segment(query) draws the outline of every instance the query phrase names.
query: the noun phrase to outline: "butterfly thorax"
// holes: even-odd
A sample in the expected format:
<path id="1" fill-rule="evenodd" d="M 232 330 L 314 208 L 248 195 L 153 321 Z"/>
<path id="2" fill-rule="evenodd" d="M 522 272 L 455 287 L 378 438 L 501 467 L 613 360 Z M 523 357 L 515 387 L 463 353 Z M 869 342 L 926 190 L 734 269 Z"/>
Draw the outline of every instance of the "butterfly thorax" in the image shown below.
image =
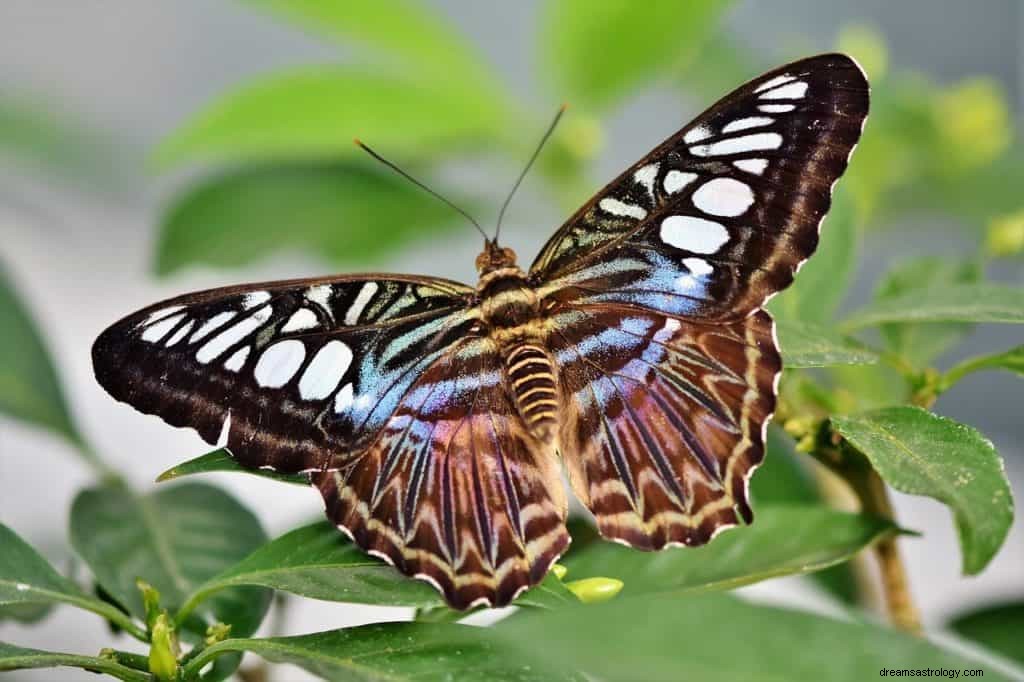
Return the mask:
<path id="1" fill-rule="evenodd" d="M 546 444 L 553 443 L 557 429 L 556 413 L 558 402 L 554 365 L 546 349 L 541 321 L 541 301 L 526 275 L 515 263 L 515 253 L 490 242 L 477 260 L 477 266 L 481 274 L 477 290 L 482 319 L 488 330 L 488 337 L 498 345 L 503 359 L 507 386 L 520 417 L 533 437 Z"/>

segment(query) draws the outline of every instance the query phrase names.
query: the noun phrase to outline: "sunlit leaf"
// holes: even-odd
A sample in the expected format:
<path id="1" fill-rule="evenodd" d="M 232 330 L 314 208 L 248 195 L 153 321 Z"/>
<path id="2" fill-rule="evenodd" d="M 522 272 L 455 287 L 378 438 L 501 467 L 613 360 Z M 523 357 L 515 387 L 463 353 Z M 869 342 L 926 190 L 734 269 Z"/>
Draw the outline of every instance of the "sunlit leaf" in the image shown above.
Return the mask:
<path id="1" fill-rule="evenodd" d="M 994 605 L 957 616 L 949 623 L 949 627 L 959 634 L 1011 659 L 1024 663 L 1024 647 L 1020 646 L 1024 638 L 1024 602 Z"/>
<path id="2" fill-rule="evenodd" d="M 308 69 L 270 77 L 222 96 L 161 144 L 155 161 L 162 166 L 197 160 L 245 161 L 262 160 L 318 160 L 337 161 L 366 155 L 351 143 L 356 136 L 396 160 L 431 158 L 454 148 L 474 148 L 508 139 L 504 128 L 506 109 L 491 99 L 461 90 L 432 85 L 413 79 L 332 67 Z"/>
<path id="3" fill-rule="evenodd" d="M 0 671 L 23 669 L 67 667 L 73 667 L 106 674 L 127 682 L 149 682 L 153 679 L 149 674 L 123 666 L 111 660 L 104 658 L 46 651 L 15 646 L 4 642 L 0 642 Z"/>
<path id="4" fill-rule="evenodd" d="M 829 680 L 833 682 L 858 682 L 878 678 L 880 668 L 916 668 L 978 669 L 979 663 L 942 649 L 924 639 L 899 632 L 865 621 L 837 621 L 808 613 L 748 604 L 724 595 L 702 595 L 679 600 L 656 594 L 627 598 L 624 594 L 605 604 L 582 605 L 553 612 L 531 612 L 502 622 L 490 629 L 493 636 L 526 655 L 569 667 L 606 682 L 676 682 L 683 679 L 705 682 L 735 682 L 741 680 Z M 986 666 L 985 679 L 1008 679 Z"/>
<path id="5" fill-rule="evenodd" d="M 121 487 L 109 486 L 88 489 L 79 494 L 72 505 L 70 529 L 72 545 L 88 565 L 96 579 L 114 599 L 137 617 L 144 618 L 145 612 L 136 581 L 140 577 L 160 591 L 161 605 L 173 611 L 184 603 L 189 593 L 212 576 L 233 565 L 266 541 L 266 536 L 253 514 L 221 489 L 206 484 L 184 483 L 159 488 L 151 494 L 138 495 Z M 271 601 L 269 591 L 248 586 L 220 592 L 201 606 L 202 616 L 232 624 L 234 633 L 244 637 L 256 630 Z M 186 624 L 190 630 L 203 632 L 206 626 L 194 621 Z"/>
<path id="6" fill-rule="evenodd" d="M 419 682 L 439 682 L 449 680 L 512 682 L 579 680 L 579 676 L 564 671 L 569 668 L 539 664 L 534 656 L 509 649 L 494 639 L 489 629 L 441 623 L 383 623 L 297 636 L 260 639 L 229 639 L 207 648 L 186 666 L 186 673 L 198 671 L 205 664 L 226 652 L 250 651 L 271 662 L 296 665 L 324 679 L 342 682 L 399 682 L 415 680 Z"/>
<path id="7" fill-rule="evenodd" d="M 368 170 L 367 165 L 278 165 L 237 170 L 200 183 L 177 199 L 163 218 L 157 253 L 156 271 L 165 275 L 188 265 L 239 266 L 289 250 L 301 250 L 332 261 L 366 266 L 412 243 L 432 240 L 465 224 L 451 209 L 402 178 L 385 170 Z"/>
<path id="8" fill-rule="evenodd" d="M 818 325 L 804 323 L 786 318 L 777 322 L 777 331 L 785 366 L 790 368 L 830 366 L 834 365 L 871 364 L 877 362 L 879 356 L 854 341 L 845 339 L 841 336 Z"/>
<path id="9" fill-rule="evenodd" d="M 731 3 L 726 0 L 692 0 L 688 2 L 647 2 L 639 12 L 636 4 L 627 0 L 605 0 L 598 2 L 583 0 L 556 0 L 547 4 L 541 34 L 544 68 L 551 73 L 559 92 L 572 101 L 595 107 L 608 106 L 637 86 L 657 76 L 681 68 L 696 55 Z"/>
<path id="10" fill-rule="evenodd" d="M 984 568 L 1002 545 L 1013 519 L 1013 500 L 1002 462 L 991 442 L 974 429 L 917 407 L 901 406 L 853 415 L 832 417 L 833 428 L 866 456 L 882 478 L 895 489 L 906 493 L 933 497 L 951 508 L 958 531 L 963 558 L 963 572 L 976 575 Z"/>
<path id="11" fill-rule="evenodd" d="M 847 331 L 888 323 L 933 322 L 967 322 L 1024 323 L 1024 289 L 994 284 L 937 286 L 921 292 L 913 292 L 873 302 L 855 312 L 841 323 L 840 328 Z"/>
<path id="12" fill-rule="evenodd" d="M 164 482 L 185 476 L 206 473 L 219 472 L 245 473 L 275 480 L 302 485 L 309 485 L 309 479 L 307 475 L 301 474 L 285 474 L 270 470 L 260 469 L 252 469 L 244 467 L 225 449 L 221 448 L 175 466 L 160 474 L 157 478 L 157 482 Z"/>
<path id="13" fill-rule="evenodd" d="M 594 545 L 578 553 L 570 553 L 563 562 L 569 567 L 569 577 L 576 579 L 592 576 L 606 576 L 622 579 L 625 584 L 621 598 L 648 593 L 688 594 L 716 590 L 725 590 L 774 577 L 811 572 L 845 561 L 876 540 L 897 531 L 891 523 L 874 517 L 843 513 L 819 505 L 759 507 L 753 525 L 727 531 L 703 547 L 667 549 L 656 554 L 643 553 L 607 542 Z"/>

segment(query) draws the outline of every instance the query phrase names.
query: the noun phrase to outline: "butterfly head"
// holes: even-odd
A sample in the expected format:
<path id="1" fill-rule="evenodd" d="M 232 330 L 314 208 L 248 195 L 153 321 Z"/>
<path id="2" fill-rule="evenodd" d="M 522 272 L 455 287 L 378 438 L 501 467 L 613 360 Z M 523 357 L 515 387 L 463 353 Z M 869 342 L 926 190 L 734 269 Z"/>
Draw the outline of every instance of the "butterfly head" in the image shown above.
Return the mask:
<path id="1" fill-rule="evenodd" d="M 499 246 L 495 240 L 486 240 L 484 251 L 476 258 L 476 267 L 481 278 L 491 273 L 501 270 L 510 269 L 514 269 L 518 271 L 516 254 L 511 248 Z"/>

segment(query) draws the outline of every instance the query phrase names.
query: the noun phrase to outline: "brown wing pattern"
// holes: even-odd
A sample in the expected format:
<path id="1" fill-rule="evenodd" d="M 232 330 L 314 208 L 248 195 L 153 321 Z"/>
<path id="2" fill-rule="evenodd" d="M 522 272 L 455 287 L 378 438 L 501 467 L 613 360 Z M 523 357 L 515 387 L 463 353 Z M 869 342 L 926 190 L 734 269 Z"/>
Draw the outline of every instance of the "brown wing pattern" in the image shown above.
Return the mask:
<path id="1" fill-rule="evenodd" d="M 328 516 L 370 552 L 389 561 L 402 572 L 429 581 L 440 589 L 451 606 L 461 609 L 480 604 L 502 607 L 526 588 L 540 581 L 571 541 L 564 525 L 566 504 L 555 453 L 542 451 L 516 414 L 502 381 L 502 364 L 495 345 L 487 339 L 471 338 L 426 370 L 409 390 L 372 445 L 338 470 L 315 475 L 313 481 L 325 498 Z"/>
<path id="2" fill-rule="evenodd" d="M 559 359 L 561 386 L 572 405 L 562 429 L 563 453 L 575 493 L 595 515 L 601 534 L 641 549 L 657 549 L 673 544 L 698 545 L 707 542 L 718 530 L 735 524 L 738 516 L 748 522 L 752 519 L 745 484 L 765 453 L 763 428 L 775 407 L 775 382 L 782 365 L 773 337 L 773 322 L 763 310 L 731 324 L 696 323 L 609 306 L 592 306 L 561 312 L 551 343 Z"/>

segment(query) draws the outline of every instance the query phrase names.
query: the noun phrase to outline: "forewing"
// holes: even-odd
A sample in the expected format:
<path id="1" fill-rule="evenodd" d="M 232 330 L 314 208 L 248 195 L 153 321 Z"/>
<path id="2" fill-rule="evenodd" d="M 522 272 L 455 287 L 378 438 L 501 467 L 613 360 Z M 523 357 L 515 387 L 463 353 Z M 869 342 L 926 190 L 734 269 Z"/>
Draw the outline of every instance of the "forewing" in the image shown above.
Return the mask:
<path id="1" fill-rule="evenodd" d="M 382 275 L 287 281 L 212 290 L 186 295 L 157 304 L 125 318 L 102 333 L 93 346 L 93 362 L 97 379 L 110 394 L 146 413 L 158 415 L 172 425 L 194 427 L 207 442 L 217 442 L 223 431 L 228 449 L 243 465 L 292 472 L 320 470 L 364 448 L 389 418 L 419 373 L 467 334 L 474 321 L 474 310 L 466 306 L 472 291 L 460 284 L 436 279 Z"/>
<path id="2" fill-rule="evenodd" d="M 698 319 L 737 319 L 760 307 L 770 295 L 790 284 L 797 269 L 817 247 L 819 226 L 830 206 L 832 186 L 845 169 L 868 110 L 868 83 L 857 64 L 844 55 L 827 54 L 798 61 L 763 75 L 726 96 L 603 189 L 560 228 L 530 269 L 540 289 L 551 298 L 589 303 L 610 302 L 654 309 L 667 314 Z"/>
<path id="3" fill-rule="evenodd" d="M 730 323 L 706 323 L 682 321 L 654 313 L 600 305 L 563 311 L 554 317 L 551 344 L 560 366 L 560 380 L 567 403 L 561 438 L 563 454 L 576 495 L 593 512 L 602 535 L 641 549 L 658 549 L 671 544 L 701 545 L 718 531 L 752 517 L 747 498 L 746 481 L 764 456 L 764 427 L 774 408 L 776 379 L 781 367 L 770 316 L 762 311 Z"/>
<path id="4" fill-rule="evenodd" d="M 328 516 L 353 537 L 356 543 L 393 564 L 402 572 L 429 581 L 441 590 L 450 605 L 461 610 L 477 604 L 501 606 L 510 602 L 520 591 L 540 581 L 570 541 L 564 525 L 565 499 L 556 458 L 529 436 L 507 396 L 498 348 L 489 339 L 469 337 L 423 372 L 372 444 L 351 464 L 338 470 L 314 475 L 314 483 L 325 497 Z"/>

